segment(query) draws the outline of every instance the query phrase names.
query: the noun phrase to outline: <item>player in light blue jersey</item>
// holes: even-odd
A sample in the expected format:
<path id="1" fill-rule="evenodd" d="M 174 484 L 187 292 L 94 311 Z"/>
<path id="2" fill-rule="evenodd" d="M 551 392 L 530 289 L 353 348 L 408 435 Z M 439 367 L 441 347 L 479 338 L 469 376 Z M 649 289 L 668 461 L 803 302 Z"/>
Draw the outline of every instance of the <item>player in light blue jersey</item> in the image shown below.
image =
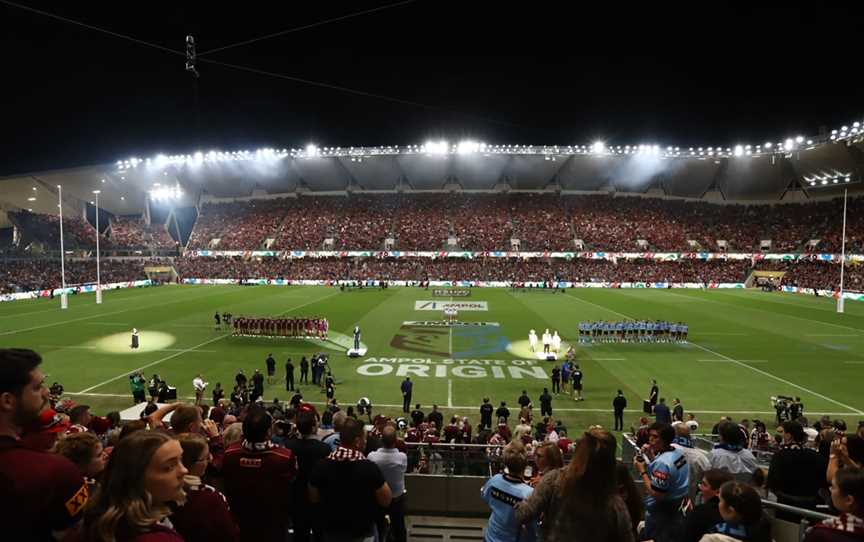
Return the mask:
<path id="1" fill-rule="evenodd" d="M 624 323 L 619 321 L 615 324 L 616 332 L 616 342 L 623 342 L 624 338 Z"/>
<path id="2" fill-rule="evenodd" d="M 681 338 L 682 341 L 686 343 L 688 338 L 689 326 L 686 324 L 681 323 L 679 326 Z"/>

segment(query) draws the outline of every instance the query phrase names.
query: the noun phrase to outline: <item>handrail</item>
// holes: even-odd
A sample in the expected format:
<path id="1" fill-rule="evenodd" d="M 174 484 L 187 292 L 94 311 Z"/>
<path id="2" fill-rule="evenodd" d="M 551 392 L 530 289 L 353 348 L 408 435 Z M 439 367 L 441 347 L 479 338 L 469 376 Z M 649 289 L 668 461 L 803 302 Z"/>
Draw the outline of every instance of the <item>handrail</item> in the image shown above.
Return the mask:
<path id="1" fill-rule="evenodd" d="M 764 499 L 762 499 L 762 503 L 763 507 L 781 511 L 798 515 L 806 519 L 818 521 L 835 518 L 836 516 L 824 513 L 780 503 Z"/>

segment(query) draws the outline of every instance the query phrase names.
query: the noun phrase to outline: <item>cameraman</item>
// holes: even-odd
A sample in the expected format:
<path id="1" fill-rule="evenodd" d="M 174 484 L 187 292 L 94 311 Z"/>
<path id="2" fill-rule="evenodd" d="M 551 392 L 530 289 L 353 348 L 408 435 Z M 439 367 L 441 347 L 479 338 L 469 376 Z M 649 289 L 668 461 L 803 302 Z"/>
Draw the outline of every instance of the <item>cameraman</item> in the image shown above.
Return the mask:
<path id="1" fill-rule="evenodd" d="M 146 401 L 145 391 L 146 381 L 142 373 L 138 372 L 129 376 L 131 389 L 133 397 L 133 403 L 137 405 Z"/>

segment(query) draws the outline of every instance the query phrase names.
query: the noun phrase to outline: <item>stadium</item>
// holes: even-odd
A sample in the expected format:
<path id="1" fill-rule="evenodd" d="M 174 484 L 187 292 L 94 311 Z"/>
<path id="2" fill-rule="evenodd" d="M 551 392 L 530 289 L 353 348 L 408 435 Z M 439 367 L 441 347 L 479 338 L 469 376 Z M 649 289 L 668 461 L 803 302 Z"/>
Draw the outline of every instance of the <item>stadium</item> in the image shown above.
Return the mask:
<path id="1" fill-rule="evenodd" d="M 520 465 L 537 493 L 544 486 L 549 445 L 569 464 L 588 460 L 581 443 L 611 437 L 615 459 L 627 466 L 645 505 L 625 513 L 639 528 L 608 540 L 684 540 L 685 520 L 662 512 L 654 458 L 674 448 L 651 450 L 672 407 L 677 447 L 688 447 L 689 482 L 675 504 L 706 505 L 698 487 L 706 471 L 763 498 L 754 523 L 735 515 L 746 536 L 712 526 L 703 532 L 743 540 L 803 540 L 819 522 L 861 521 L 862 500 L 844 510 L 830 497 L 862 477 L 860 452 L 864 353 L 864 116 L 810 133 L 776 131 L 769 140 L 702 143 L 595 138 L 568 145 L 502 144 L 475 138 L 438 137 L 389 145 L 330 146 L 324 140 L 261 148 L 198 147 L 121 157 L 94 165 L 33 170 L 0 178 L 0 359 L 19 364 L 16 347 L 36 351 L 52 408 L 35 425 L 15 426 L 18 406 L 0 412 L 21 441 L 52 441 L 39 452 L 54 458 L 72 433 L 95 434 L 107 449 L 122 450 L 123 427 L 165 428 L 186 454 L 190 433 L 209 444 L 210 464 L 198 479 L 225 491 L 230 509 L 221 528 L 226 540 L 307 540 L 333 529 L 302 518 L 314 503 L 346 504 L 328 495 L 327 471 L 302 474 L 321 502 L 305 495 L 271 510 L 237 494 L 267 493 L 271 480 L 230 475 L 232 457 L 260 452 L 265 442 L 253 440 L 256 411 L 266 411 L 266 444 L 295 469 L 303 426 L 332 430 L 336 412 L 358 420 L 366 450 L 333 445 L 334 454 L 387 449 L 389 426 L 406 457 L 399 511 L 379 499 L 371 539 L 361 527 L 344 540 L 405 540 L 397 525 L 407 517 L 407 540 L 510 540 L 504 535 L 577 528 L 546 508 L 547 525 L 535 526 L 493 484 Z M 122 460 L 112 458 L 88 486 L 65 503 L 82 540 L 95 540 L 108 487 Z M 168 498 L 174 511 L 130 535 L 169 531 L 188 540 L 190 515 Z M 818 463 L 819 492 L 786 483 L 777 464 L 804 471 Z M 2 393 L 22 397 L 5 368 Z M 236 445 L 219 448 L 231 425 L 235 421 Z M 183 425 L 185 408 L 192 408 L 192 429 Z M 210 504 L 204 514 L 219 514 L 224 504 Z M 804 447 L 814 458 L 789 458 Z M 802 429 L 810 442 L 789 441 Z M 86 424 L 75 405 L 89 407 Z M 754 464 L 741 466 L 744 451 Z"/>

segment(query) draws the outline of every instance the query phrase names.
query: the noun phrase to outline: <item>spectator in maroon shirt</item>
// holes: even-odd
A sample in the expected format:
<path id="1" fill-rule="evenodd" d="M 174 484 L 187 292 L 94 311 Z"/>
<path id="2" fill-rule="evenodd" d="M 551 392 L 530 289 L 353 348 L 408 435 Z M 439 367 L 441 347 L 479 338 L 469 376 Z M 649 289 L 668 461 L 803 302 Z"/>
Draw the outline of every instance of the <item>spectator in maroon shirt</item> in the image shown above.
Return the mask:
<path id="1" fill-rule="evenodd" d="M 83 538 L 85 542 L 113 542 L 120 540 L 127 542 L 179 542 L 183 540 L 167 520 L 171 505 L 185 501 L 184 477 L 188 472 L 182 462 L 182 447 L 176 439 L 165 431 L 138 431 L 120 441 L 114 449 L 103 475 L 102 485 L 93 497 L 86 510 L 83 525 Z"/>
<path id="2" fill-rule="evenodd" d="M 15 349 L 0 349 L 0 488 L 0 522 L 4 530 L 4 538 L 19 541 L 62 539 L 81 517 L 81 513 L 88 500 L 88 490 L 80 473 L 73 463 L 61 456 L 25 447 L 19 439 L 24 427 L 36 422 L 49 404 L 49 393 L 44 384 L 44 375 L 39 368 L 41 357 L 31 350 Z"/>
<path id="3" fill-rule="evenodd" d="M 243 440 L 232 445 L 226 450 L 222 470 L 225 482 L 225 491 L 231 508 L 241 529 L 241 540 L 253 542 L 285 539 L 291 507 L 291 485 L 297 475 L 297 460 L 291 451 L 277 446 L 270 440 L 272 418 L 261 405 L 251 405 L 243 421 Z"/>
<path id="4" fill-rule="evenodd" d="M 321 503 L 324 510 L 333 511 L 323 526 L 325 541 L 330 539 L 345 542 L 364 542 L 375 539 L 375 520 L 382 509 L 386 509 L 391 503 L 391 490 L 377 465 L 365 458 L 361 450 L 365 450 L 366 436 L 362 423 L 352 418 L 347 418 L 342 426 L 340 443 L 334 452 L 318 463 L 309 481 L 309 500 L 314 503 Z"/>
<path id="5" fill-rule="evenodd" d="M 183 452 L 182 462 L 189 472 L 184 478 L 186 494 L 186 502 L 175 511 L 170 518 L 174 526 L 186 542 L 235 542 L 239 540 L 239 530 L 231 514 L 225 496 L 213 487 L 203 483 L 202 478 L 212 457 L 206 439 L 199 434 L 185 433 L 178 436 Z"/>
<path id="6" fill-rule="evenodd" d="M 832 503 L 837 510 L 841 512 L 839 517 L 828 519 L 810 529 L 804 542 L 854 542 L 864 540 L 864 471 L 860 468 L 846 468 L 838 471 L 834 476 L 831 487 L 831 495 Z"/>
<path id="7" fill-rule="evenodd" d="M 97 482 L 105 468 L 106 455 L 101 442 L 97 436 L 89 432 L 68 435 L 56 442 L 53 452 L 65 457 L 76 465 L 87 482 L 88 488 L 91 493 L 96 489 Z"/>

